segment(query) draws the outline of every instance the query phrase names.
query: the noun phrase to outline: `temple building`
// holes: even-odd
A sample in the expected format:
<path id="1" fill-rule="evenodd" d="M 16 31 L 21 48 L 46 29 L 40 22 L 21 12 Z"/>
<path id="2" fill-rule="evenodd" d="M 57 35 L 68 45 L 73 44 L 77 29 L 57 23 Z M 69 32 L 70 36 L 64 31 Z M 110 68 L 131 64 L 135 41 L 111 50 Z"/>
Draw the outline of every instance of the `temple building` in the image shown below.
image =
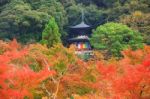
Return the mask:
<path id="1" fill-rule="evenodd" d="M 89 41 L 89 37 L 90 37 L 92 32 L 92 28 L 91 26 L 86 24 L 84 20 L 84 14 L 82 11 L 82 21 L 80 22 L 81 23 L 74 26 L 70 26 L 69 28 L 70 28 L 69 40 L 69 44 L 72 45 L 72 44 L 76 46 L 76 54 L 91 54 L 92 50 L 92 49 L 91 45 Z"/>

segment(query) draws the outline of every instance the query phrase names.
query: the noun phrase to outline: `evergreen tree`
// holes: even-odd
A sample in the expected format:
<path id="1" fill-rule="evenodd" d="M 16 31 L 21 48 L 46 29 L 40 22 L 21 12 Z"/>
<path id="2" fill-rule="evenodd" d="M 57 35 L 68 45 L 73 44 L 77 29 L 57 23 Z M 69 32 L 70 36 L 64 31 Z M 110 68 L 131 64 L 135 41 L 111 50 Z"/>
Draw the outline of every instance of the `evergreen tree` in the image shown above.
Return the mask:
<path id="1" fill-rule="evenodd" d="M 59 33 L 59 29 L 54 17 L 51 17 L 51 18 L 45 28 L 42 33 L 42 38 L 41 42 L 42 44 L 46 44 L 48 47 L 52 47 L 54 44 L 59 43 L 61 42 L 61 38 L 60 40 L 61 34 Z"/>
<path id="2" fill-rule="evenodd" d="M 95 30 L 94 31 L 90 40 L 92 45 L 93 45 L 93 47 L 99 50 L 106 50 L 106 51 L 108 55 L 121 56 L 121 51 L 126 49 L 130 47 L 131 48 L 134 50 L 138 48 L 142 48 L 143 44 L 143 38 L 139 32 L 134 30 L 133 30 L 125 25 L 124 25 L 120 23 L 116 23 L 110 22 L 111 23 L 107 23 L 101 26 L 100 26 Z"/>

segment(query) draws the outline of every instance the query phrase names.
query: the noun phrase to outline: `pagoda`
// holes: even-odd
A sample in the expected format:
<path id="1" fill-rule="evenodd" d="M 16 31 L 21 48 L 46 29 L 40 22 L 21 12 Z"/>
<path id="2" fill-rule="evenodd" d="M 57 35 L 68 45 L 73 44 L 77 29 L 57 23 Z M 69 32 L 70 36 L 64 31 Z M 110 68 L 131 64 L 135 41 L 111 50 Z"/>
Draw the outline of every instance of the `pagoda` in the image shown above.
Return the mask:
<path id="1" fill-rule="evenodd" d="M 74 26 L 70 26 L 70 30 L 69 41 L 69 45 L 75 45 L 76 47 L 76 54 L 91 54 L 92 51 L 90 50 L 92 50 L 91 45 L 89 41 L 89 36 L 90 38 L 92 31 L 91 33 L 92 28 L 91 26 L 86 24 L 84 20 L 84 13 L 82 10 L 82 21 L 80 22 L 81 23 Z"/>

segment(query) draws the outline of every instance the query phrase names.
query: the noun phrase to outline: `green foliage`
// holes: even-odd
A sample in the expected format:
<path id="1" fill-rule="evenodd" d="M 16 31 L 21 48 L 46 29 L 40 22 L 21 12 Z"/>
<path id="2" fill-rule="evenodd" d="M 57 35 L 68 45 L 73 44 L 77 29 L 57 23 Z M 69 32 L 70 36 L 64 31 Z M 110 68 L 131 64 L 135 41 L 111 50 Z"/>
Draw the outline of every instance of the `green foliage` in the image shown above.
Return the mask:
<path id="1" fill-rule="evenodd" d="M 83 8 L 85 15 L 85 20 L 83 20 L 87 22 L 86 23 L 93 25 L 104 22 L 106 15 L 105 17 L 105 12 L 103 10 L 99 10 L 97 6 L 93 4 L 88 5 L 90 6 L 85 6 L 81 4 L 76 4 L 78 5 L 73 5 L 66 8 L 66 9 L 68 16 L 69 25 L 75 25 L 81 22 L 81 12 L 83 11 L 81 11 Z"/>
<path id="2" fill-rule="evenodd" d="M 66 8 L 75 4 L 76 4 L 75 0 L 60 0 L 60 1 L 63 5 L 65 8 Z"/>
<path id="3" fill-rule="evenodd" d="M 7 38 L 11 39 L 15 37 L 16 38 L 20 41 L 23 42 L 32 42 L 31 39 L 34 41 L 39 41 L 41 38 L 41 33 L 45 25 L 49 20 L 50 16 L 54 16 L 60 28 L 62 34 L 63 32 L 64 34 L 63 28 L 66 23 L 67 23 L 67 19 L 65 11 L 61 3 L 60 3 L 55 0 L 48 0 L 50 1 L 44 0 L 40 1 L 30 0 L 12 0 L 1 7 L 0 8 L 0 38 Z M 25 39 L 28 38 L 28 40 Z"/>
<path id="4" fill-rule="evenodd" d="M 37 72 L 41 70 L 42 68 L 43 67 L 39 64 L 33 59 L 31 59 L 32 62 L 33 63 L 28 66 L 34 71 Z"/>
<path id="5" fill-rule="evenodd" d="M 49 15 L 45 13 L 33 10 L 32 9 L 30 5 L 20 0 L 19 1 L 15 0 L 12 0 L 9 4 L 5 5 L 4 6 L 1 13 L 0 14 L 0 32 L 4 34 L 0 35 L 1 38 L 8 38 L 10 39 L 15 37 L 16 38 L 20 40 L 21 39 L 24 43 L 24 38 L 25 39 L 27 38 L 26 37 L 22 35 L 30 35 L 28 39 L 30 41 L 29 39 L 33 39 L 38 40 L 40 36 L 39 31 L 40 33 L 43 28 L 44 24 L 45 24 L 49 17 Z M 38 38 L 33 38 L 37 36 L 38 34 Z M 31 36 L 32 33 L 32 37 Z"/>
<path id="6" fill-rule="evenodd" d="M 33 8 L 36 8 L 34 9 L 40 12 L 44 12 L 48 14 L 49 15 L 53 16 L 56 20 L 56 22 L 57 22 L 59 27 L 62 32 L 64 25 L 68 24 L 67 23 L 66 10 L 65 12 L 64 8 L 60 2 L 56 0 L 42 0 L 39 2 L 40 1 L 30 0 L 30 2 L 29 2 Z"/>
<path id="7" fill-rule="evenodd" d="M 9 2 L 11 1 L 9 0 L 1 0 L 0 2 L 0 6 L 2 6 L 8 3 Z"/>
<path id="8" fill-rule="evenodd" d="M 57 44 L 55 45 L 49 49 L 49 54 L 48 52 L 49 57 L 54 69 L 58 72 L 58 75 L 63 75 L 67 72 L 68 68 L 68 67 L 70 64 L 74 64 L 76 59 L 75 60 L 74 51 L 73 49 L 68 49 L 64 47 L 64 46 L 60 44 Z"/>
<path id="9" fill-rule="evenodd" d="M 87 53 L 83 54 L 77 55 L 79 58 L 86 61 L 90 59 L 91 57 L 91 55 Z"/>
<path id="10" fill-rule="evenodd" d="M 91 70 L 89 71 L 87 71 L 84 76 L 83 80 L 91 82 L 94 82 L 92 83 L 96 82 L 96 77 L 93 75 Z"/>
<path id="11" fill-rule="evenodd" d="M 141 32 L 144 38 L 144 42 L 147 44 L 150 44 L 150 38 L 149 40 L 150 36 L 150 14 L 148 13 L 143 13 L 140 11 L 136 11 L 134 12 L 130 15 L 125 15 L 120 18 L 120 22 L 127 25 L 132 28 L 139 31 L 140 32 Z"/>
<path id="12" fill-rule="evenodd" d="M 77 87 L 76 88 L 77 94 L 82 95 L 84 95 L 94 91 L 92 88 L 90 88 L 83 86 L 79 86 Z"/>
<path id="13" fill-rule="evenodd" d="M 87 23 L 92 25 L 101 23 L 105 22 L 105 18 L 106 16 L 104 11 L 99 9 L 96 5 L 92 4 L 91 4 L 85 8 L 85 16 L 87 19 Z"/>
<path id="14" fill-rule="evenodd" d="M 58 63 L 54 64 L 54 68 L 58 73 L 63 74 L 66 72 L 67 68 L 66 63 L 65 65 L 64 61 L 60 60 Z"/>
<path id="15" fill-rule="evenodd" d="M 52 47 L 53 45 L 61 42 L 61 38 L 60 40 L 61 34 L 59 33 L 59 29 L 57 24 L 54 18 L 52 17 L 49 21 L 47 25 L 46 24 L 45 28 L 42 33 L 42 38 L 41 43 L 45 44 L 49 47 Z"/>
<path id="16" fill-rule="evenodd" d="M 75 25 L 76 24 L 78 20 L 77 17 L 80 17 L 81 13 L 80 7 L 81 8 L 83 6 L 80 5 L 73 5 L 66 8 L 66 9 L 68 16 L 69 24 L 71 25 Z M 75 21 L 72 21 L 73 20 Z"/>
<path id="17" fill-rule="evenodd" d="M 33 0 L 23 0 L 25 1 L 29 4 L 31 5 L 32 9 L 36 10 L 34 11 L 42 12 L 48 15 L 49 17 L 52 16 L 54 17 L 59 27 L 60 31 L 61 35 L 62 33 L 62 38 L 63 40 L 66 36 L 67 35 L 65 31 L 64 30 L 64 25 L 65 27 L 68 22 L 68 20 L 66 16 L 67 16 L 66 13 L 66 12 L 63 5 L 59 2 L 61 1 L 55 0 L 39 0 L 41 1 Z M 45 19 L 47 23 L 49 20 L 49 19 Z"/>
<path id="18" fill-rule="evenodd" d="M 103 25 L 98 27 L 97 29 L 93 31 L 94 33 L 92 35 L 91 40 L 90 38 L 91 44 L 92 44 L 94 48 L 101 50 L 107 50 L 107 54 L 114 55 L 114 56 L 118 56 L 122 55 L 120 53 L 121 51 L 130 47 L 133 49 L 142 48 L 143 44 L 142 42 L 143 38 L 142 37 L 138 31 L 135 31 L 131 29 L 125 25 L 118 23 L 107 23 Z"/>

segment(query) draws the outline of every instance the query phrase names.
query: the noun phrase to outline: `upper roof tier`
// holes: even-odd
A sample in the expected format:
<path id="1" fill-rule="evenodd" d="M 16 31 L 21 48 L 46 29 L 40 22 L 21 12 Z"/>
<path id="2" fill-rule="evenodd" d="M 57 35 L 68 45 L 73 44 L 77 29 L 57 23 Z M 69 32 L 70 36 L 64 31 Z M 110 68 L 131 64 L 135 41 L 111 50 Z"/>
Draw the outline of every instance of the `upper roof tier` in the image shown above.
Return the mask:
<path id="1" fill-rule="evenodd" d="M 80 29 L 83 28 L 90 28 L 92 26 L 87 25 L 85 22 L 85 18 L 83 8 L 82 11 L 81 9 L 82 13 L 81 19 L 82 19 L 81 23 L 74 26 L 69 27 L 74 29 L 78 28 Z"/>
<path id="2" fill-rule="evenodd" d="M 80 24 L 73 26 L 69 27 L 72 28 L 90 28 L 92 26 L 87 25 L 83 20 Z"/>

